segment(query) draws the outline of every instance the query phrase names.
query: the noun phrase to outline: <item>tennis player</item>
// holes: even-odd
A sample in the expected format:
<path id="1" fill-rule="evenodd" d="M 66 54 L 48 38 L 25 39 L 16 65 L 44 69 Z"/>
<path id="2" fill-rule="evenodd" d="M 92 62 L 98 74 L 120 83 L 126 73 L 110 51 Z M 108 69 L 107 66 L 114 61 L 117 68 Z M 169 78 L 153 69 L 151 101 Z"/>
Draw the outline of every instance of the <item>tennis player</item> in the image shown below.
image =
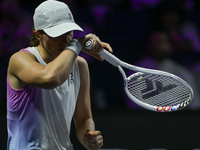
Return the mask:
<path id="1" fill-rule="evenodd" d="M 33 15 L 34 27 L 32 42 L 33 46 L 22 49 L 11 56 L 8 68 L 7 81 L 7 106 L 8 150 L 73 150 L 73 146 L 70 140 L 70 131 L 72 118 L 74 119 L 77 137 L 86 149 L 91 150 L 95 150 L 100 149 L 103 145 L 103 138 L 100 131 L 96 131 L 91 111 L 89 90 L 90 88 L 90 80 L 87 62 L 82 58 L 78 56 L 81 50 L 86 53 L 100 60 L 104 59 L 97 54 L 103 47 L 105 47 L 112 52 L 111 48 L 108 43 L 101 42 L 99 38 L 93 34 L 89 34 L 83 37 L 77 39 L 73 39 L 73 30 L 78 30 L 83 31 L 81 27 L 74 22 L 73 16 L 69 8 L 65 3 L 54 0 L 48 0 L 40 4 L 35 10 L 34 17 Z M 84 48 L 84 43 L 89 39 L 94 39 L 94 44 L 91 51 Z"/>

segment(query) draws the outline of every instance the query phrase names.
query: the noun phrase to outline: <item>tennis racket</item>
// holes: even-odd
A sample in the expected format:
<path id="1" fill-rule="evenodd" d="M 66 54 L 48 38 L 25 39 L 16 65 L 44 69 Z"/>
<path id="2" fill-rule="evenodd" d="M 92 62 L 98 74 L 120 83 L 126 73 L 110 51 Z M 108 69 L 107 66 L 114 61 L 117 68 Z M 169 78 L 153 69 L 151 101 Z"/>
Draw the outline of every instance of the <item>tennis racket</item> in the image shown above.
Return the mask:
<path id="1" fill-rule="evenodd" d="M 193 90 L 189 84 L 179 77 L 167 72 L 139 67 L 129 64 L 121 60 L 106 50 L 104 49 L 99 52 L 99 53 L 105 60 L 114 66 L 118 68 L 123 78 L 124 82 L 124 88 L 127 95 L 133 102 L 142 107 L 146 109 L 158 112 L 166 112 L 175 111 L 183 108 L 187 106 L 192 100 L 194 96 Z M 91 40 L 86 41 L 85 46 L 86 49 L 91 49 L 93 45 L 93 40 L 89 39 Z M 127 77 L 125 72 L 122 67 L 132 71 L 137 72 Z"/>

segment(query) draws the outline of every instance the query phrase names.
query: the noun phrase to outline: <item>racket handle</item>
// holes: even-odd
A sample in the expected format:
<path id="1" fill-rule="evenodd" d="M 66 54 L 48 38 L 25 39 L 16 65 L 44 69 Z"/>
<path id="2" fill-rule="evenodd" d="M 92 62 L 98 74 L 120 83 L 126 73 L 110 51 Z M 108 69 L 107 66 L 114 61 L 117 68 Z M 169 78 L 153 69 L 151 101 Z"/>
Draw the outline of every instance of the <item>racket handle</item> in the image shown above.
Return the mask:
<path id="1" fill-rule="evenodd" d="M 104 49 L 102 49 L 98 54 L 102 56 L 105 60 L 114 66 L 117 67 L 120 65 L 120 60 L 115 56 L 106 50 Z M 84 44 L 86 49 L 91 50 L 94 43 L 92 39 L 89 39 L 89 40 L 84 43 L 86 44 Z"/>

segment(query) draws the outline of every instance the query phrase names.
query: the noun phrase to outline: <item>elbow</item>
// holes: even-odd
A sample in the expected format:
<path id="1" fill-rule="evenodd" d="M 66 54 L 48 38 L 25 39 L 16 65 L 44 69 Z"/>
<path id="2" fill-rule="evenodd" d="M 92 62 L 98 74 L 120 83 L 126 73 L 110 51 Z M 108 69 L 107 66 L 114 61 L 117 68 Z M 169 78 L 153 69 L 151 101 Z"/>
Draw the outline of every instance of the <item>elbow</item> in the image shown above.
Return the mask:
<path id="1" fill-rule="evenodd" d="M 44 88 L 47 89 L 53 89 L 59 86 L 64 83 L 67 79 L 69 75 L 67 74 L 60 73 L 59 71 L 45 71 L 42 76 L 42 81 L 41 81 L 43 85 Z"/>
<path id="2" fill-rule="evenodd" d="M 50 86 L 48 86 L 52 89 L 56 88 L 57 87 L 61 84 L 59 79 L 55 77 L 53 77 L 49 79 L 49 82 Z"/>
<path id="3" fill-rule="evenodd" d="M 59 78 L 60 77 L 58 77 L 55 75 L 50 75 L 46 77 L 45 82 L 46 80 L 45 84 L 45 88 L 48 89 L 53 89 L 59 86 L 60 84 L 61 86 L 61 82 Z"/>

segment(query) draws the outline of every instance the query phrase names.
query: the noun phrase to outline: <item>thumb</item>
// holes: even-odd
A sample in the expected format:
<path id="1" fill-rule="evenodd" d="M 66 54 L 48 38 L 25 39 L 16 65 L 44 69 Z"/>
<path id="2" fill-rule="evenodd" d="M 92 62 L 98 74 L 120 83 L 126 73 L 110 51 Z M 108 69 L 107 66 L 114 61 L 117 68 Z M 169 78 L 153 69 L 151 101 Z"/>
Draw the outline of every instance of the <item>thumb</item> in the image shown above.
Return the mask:
<path id="1" fill-rule="evenodd" d="M 87 127 L 87 129 L 85 129 L 84 134 L 87 135 L 88 135 L 90 131 Z"/>

